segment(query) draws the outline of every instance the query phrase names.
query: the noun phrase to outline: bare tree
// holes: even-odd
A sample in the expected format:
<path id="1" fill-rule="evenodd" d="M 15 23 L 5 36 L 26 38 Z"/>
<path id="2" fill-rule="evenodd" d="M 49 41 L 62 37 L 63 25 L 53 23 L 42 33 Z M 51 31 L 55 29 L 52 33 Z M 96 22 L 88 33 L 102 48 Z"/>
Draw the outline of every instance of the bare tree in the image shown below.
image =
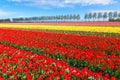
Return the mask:
<path id="1" fill-rule="evenodd" d="M 94 22 L 97 16 L 97 13 L 95 11 L 93 14 L 93 18 Z"/>
<path id="2" fill-rule="evenodd" d="M 84 16 L 85 21 L 87 21 L 88 17 L 88 16 L 87 12 Z"/>
<path id="3" fill-rule="evenodd" d="M 120 12 L 118 15 L 119 19 L 120 17 Z"/>
<path id="4" fill-rule="evenodd" d="M 88 15 L 88 16 L 89 22 L 91 18 L 92 20 L 92 15 L 91 11 Z"/>
<path id="5" fill-rule="evenodd" d="M 108 13 L 109 19 L 112 19 L 113 15 L 113 13 L 111 12 Z"/>
<path id="6" fill-rule="evenodd" d="M 78 13 L 76 16 L 77 21 L 81 20 L 80 19 L 80 15 Z"/>
<path id="7" fill-rule="evenodd" d="M 107 17 L 107 12 L 104 12 L 103 17 L 103 22 Z"/>
<path id="8" fill-rule="evenodd" d="M 102 14 L 103 13 L 99 12 L 97 17 L 98 19 L 98 21 L 102 18 Z"/>
<path id="9" fill-rule="evenodd" d="M 117 12 L 116 10 L 113 14 L 113 18 L 116 18 L 117 16 Z"/>

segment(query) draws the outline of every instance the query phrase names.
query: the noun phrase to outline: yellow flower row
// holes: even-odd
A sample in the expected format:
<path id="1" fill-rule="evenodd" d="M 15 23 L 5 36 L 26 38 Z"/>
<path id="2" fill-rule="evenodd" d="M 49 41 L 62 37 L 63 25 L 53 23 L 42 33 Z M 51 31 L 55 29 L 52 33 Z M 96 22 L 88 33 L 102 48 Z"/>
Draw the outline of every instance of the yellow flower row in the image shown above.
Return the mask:
<path id="1" fill-rule="evenodd" d="M 52 30 L 57 30 L 72 31 L 83 31 L 94 32 L 98 32 L 113 33 L 120 33 L 120 27 L 116 27 L 114 26 L 115 27 L 109 26 L 110 27 L 106 26 L 108 27 L 104 26 L 68 26 L 54 25 L 32 25 L 34 24 L 30 25 L 26 24 L 28 25 L 23 24 L 25 25 L 15 24 L 0 24 L 0 28 L 13 28 L 28 29 L 37 29 Z"/>

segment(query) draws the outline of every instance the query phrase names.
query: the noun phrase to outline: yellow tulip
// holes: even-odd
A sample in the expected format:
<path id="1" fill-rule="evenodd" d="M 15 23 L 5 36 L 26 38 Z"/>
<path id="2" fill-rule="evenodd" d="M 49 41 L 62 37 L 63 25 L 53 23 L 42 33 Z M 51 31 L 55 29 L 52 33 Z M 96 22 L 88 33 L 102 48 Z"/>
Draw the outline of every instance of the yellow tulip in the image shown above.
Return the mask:
<path id="1" fill-rule="evenodd" d="M 0 24 L 0 28 L 11 28 L 26 29 L 36 29 L 40 30 L 38 29 L 45 30 L 56 30 L 71 31 L 83 31 L 94 32 L 98 32 L 113 33 L 120 33 L 120 27 L 118 27 L 116 26 L 117 27 L 113 26 L 115 27 L 109 26 L 105 27 L 107 26 L 73 26 L 59 25 L 37 25 L 31 24 L 33 25 L 29 24 L 31 25 L 25 24 L 20 25 L 22 24 Z"/>

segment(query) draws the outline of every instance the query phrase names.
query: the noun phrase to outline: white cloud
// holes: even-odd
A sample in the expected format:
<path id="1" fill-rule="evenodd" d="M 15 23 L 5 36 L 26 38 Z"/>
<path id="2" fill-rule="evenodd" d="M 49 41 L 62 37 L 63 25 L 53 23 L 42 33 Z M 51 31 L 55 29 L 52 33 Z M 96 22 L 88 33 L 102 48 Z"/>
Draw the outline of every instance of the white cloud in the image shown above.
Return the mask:
<path id="1" fill-rule="evenodd" d="M 21 14 L 22 13 L 17 12 L 13 12 L 9 11 L 0 10 L 0 19 L 9 18 L 17 16 Z"/>
<path id="2" fill-rule="evenodd" d="M 79 3 L 85 5 L 93 5 L 98 4 L 107 5 L 112 3 L 116 1 L 110 0 L 73 0 L 75 1 L 71 0 L 65 0 L 66 3 L 70 3 L 77 4 Z"/>
<path id="3" fill-rule="evenodd" d="M 42 6 L 46 7 L 50 6 L 59 7 L 65 7 L 70 5 L 64 3 L 64 1 L 56 0 L 51 1 L 49 0 L 35 0 L 37 1 L 31 0 L 32 3 L 27 5 L 40 6 L 41 7 Z"/>
<path id="4" fill-rule="evenodd" d="M 16 2 L 20 2 L 31 1 L 29 0 L 7 0 L 10 1 Z"/>
<path id="5" fill-rule="evenodd" d="M 94 5 L 98 4 L 103 5 L 108 5 L 113 3 L 117 1 L 114 0 L 9 0 L 7 1 L 18 2 L 25 2 L 25 5 L 36 6 L 42 6 L 49 7 L 47 6 L 60 7 L 68 7 L 76 5 L 74 4 L 81 5 Z"/>
<path id="6" fill-rule="evenodd" d="M 7 15 L 8 15 L 8 13 L 4 11 L 0 10 L 0 16 Z"/>

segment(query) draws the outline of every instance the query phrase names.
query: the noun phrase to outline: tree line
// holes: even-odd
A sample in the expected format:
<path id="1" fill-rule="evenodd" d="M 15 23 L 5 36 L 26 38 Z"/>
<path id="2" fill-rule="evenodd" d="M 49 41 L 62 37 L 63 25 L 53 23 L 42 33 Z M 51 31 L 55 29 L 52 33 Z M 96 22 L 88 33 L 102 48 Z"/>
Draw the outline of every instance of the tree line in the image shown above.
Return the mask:
<path id="1" fill-rule="evenodd" d="M 120 21 L 120 13 L 116 11 L 112 12 L 95 12 L 91 13 L 93 12 L 88 13 L 87 12 L 84 16 L 85 21 Z"/>
<path id="2" fill-rule="evenodd" d="M 0 22 L 11 22 L 10 18 L 6 19 L 0 19 Z"/>
<path id="3" fill-rule="evenodd" d="M 80 15 L 78 14 L 72 14 L 74 15 L 70 14 L 66 14 L 68 15 L 61 15 L 51 16 L 47 16 L 33 17 L 27 17 L 23 18 L 23 17 L 18 18 L 14 18 L 10 19 L 11 18 L 7 19 L 0 19 L 0 22 L 61 22 L 74 21 L 79 21 L 80 19 Z"/>
<path id="4" fill-rule="evenodd" d="M 11 18 L 5 19 L 0 19 L 0 22 L 68 22 L 72 21 L 70 22 L 75 21 L 80 21 L 80 14 L 65 14 L 67 15 L 62 15 L 48 16 L 33 17 L 27 17 L 23 18 L 25 17 L 15 18 L 9 19 Z M 120 12 L 115 11 L 113 12 L 90 12 L 85 14 L 84 16 L 84 20 L 87 21 L 94 21 L 92 22 L 99 21 L 120 21 Z"/>

